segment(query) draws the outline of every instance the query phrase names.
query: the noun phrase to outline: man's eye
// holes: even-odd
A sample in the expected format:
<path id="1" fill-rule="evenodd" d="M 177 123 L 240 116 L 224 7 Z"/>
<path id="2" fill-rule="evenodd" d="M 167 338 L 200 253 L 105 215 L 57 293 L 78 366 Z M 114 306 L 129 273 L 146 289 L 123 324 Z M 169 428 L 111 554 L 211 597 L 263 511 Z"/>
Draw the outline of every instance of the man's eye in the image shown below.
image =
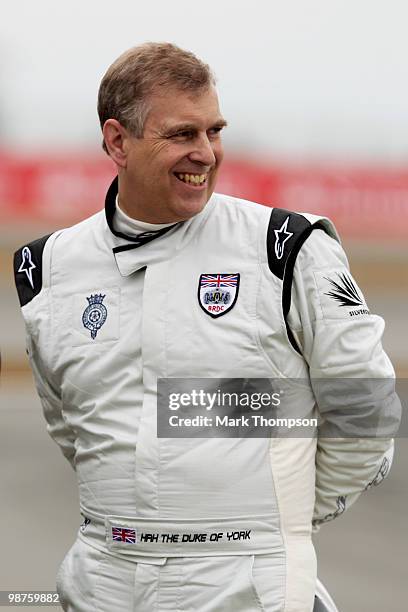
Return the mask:
<path id="1" fill-rule="evenodd" d="M 192 137 L 193 136 L 193 132 L 190 130 L 185 130 L 176 133 L 171 136 L 171 138 L 178 139 L 188 139 Z"/>
<path id="2" fill-rule="evenodd" d="M 218 127 L 211 128 L 209 131 L 209 134 L 212 136 L 216 136 L 220 134 L 223 128 L 222 126 L 218 126 Z"/>

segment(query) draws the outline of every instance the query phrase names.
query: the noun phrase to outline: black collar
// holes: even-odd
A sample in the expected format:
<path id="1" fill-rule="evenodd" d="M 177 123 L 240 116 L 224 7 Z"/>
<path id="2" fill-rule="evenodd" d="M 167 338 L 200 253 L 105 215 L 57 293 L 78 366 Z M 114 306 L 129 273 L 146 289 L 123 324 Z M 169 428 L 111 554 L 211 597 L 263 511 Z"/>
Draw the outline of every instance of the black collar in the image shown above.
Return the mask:
<path id="1" fill-rule="evenodd" d="M 143 245 L 161 236 L 166 233 L 177 225 L 177 223 L 159 230 L 153 231 L 148 231 L 141 233 L 136 236 L 131 236 L 115 230 L 113 226 L 113 220 L 116 209 L 116 197 L 118 193 L 118 176 L 116 176 L 112 182 L 107 192 L 105 200 L 105 212 L 107 223 L 111 232 L 116 236 L 130 241 L 132 243 L 113 248 L 113 253 L 133 249 Z"/>

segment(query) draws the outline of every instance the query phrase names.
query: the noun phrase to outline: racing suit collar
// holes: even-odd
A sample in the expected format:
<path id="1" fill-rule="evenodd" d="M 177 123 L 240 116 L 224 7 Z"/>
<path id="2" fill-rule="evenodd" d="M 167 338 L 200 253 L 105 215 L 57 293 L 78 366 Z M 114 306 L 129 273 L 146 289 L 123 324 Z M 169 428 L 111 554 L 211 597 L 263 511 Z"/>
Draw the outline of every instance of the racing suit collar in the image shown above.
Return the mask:
<path id="1" fill-rule="evenodd" d="M 175 227 L 178 223 L 173 224 L 159 230 L 154 230 L 143 232 L 135 236 L 129 235 L 115 230 L 113 220 L 116 208 L 116 199 L 118 192 L 118 175 L 113 180 L 107 192 L 105 200 L 105 214 L 107 223 L 110 230 L 114 236 L 124 239 L 130 242 L 130 243 L 114 247 L 113 250 L 114 253 L 131 250 L 143 245 L 163 235 Z"/>
<path id="2" fill-rule="evenodd" d="M 156 231 L 147 231 L 137 235 L 128 235 L 114 229 L 113 220 L 116 208 L 116 198 L 118 191 L 118 177 L 114 178 L 108 190 L 105 201 L 105 213 L 107 225 L 106 231 L 110 234 L 113 244 L 112 251 L 121 276 L 127 276 L 143 268 L 170 260 L 186 246 L 210 213 L 216 198 L 216 193 L 212 196 L 202 211 L 193 217 L 185 221 L 179 222 Z"/>

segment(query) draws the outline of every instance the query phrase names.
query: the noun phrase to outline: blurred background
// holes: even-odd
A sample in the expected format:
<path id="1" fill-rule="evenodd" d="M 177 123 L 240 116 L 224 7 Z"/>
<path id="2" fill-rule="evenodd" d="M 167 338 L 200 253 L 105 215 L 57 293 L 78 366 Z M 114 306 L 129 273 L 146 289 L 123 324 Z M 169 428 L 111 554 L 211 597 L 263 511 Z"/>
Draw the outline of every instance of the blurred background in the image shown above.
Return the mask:
<path id="1" fill-rule="evenodd" d="M 338 0 L 224 1 L 195 5 L 185 0 L 140 2 L 119 0 L 115 4 L 96 0 L 56 3 L 50 0 L 4 0 L 0 25 L 0 278 L 1 303 L 0 334 L 2 361 L 0 425 L 1 517 L 3 528 L 0 567 L 0 590 L 54 589 L 56 568 L 74 539 L 80 521 L 74 476 L 55 445 L 48 439 L 25 356 L 23 327 L 12 279 L 11 260 L 13 251 L 27 241 L 78 221 L 101 208 L 114 169 L 102 150 L 96 107 L 98 85 L 107 67 L 123 50 L 147 40 L 170 41 L 195 52 L 212 66 L 218 78 L 222 111 L 230 124 L 225 133 L 226 161 L 216 190 L 267 204 L 326 215 L 336 223 L 349 257 L 352 272 L 365 293 L 370 309 L 386 319 L 384 344 L 401 379 L 407 376 L 408 218 L 408 41 L 406 33 L 408 6 L 405 0 L 355 0 L 351 3 Z M 407 478 L 408 444 L 400 438 L 392 474 L 379 489 L 368 492 L 346 516 L 322 528 L 316 539 L 320 575 L 343 612 L 401 612 L 407 609 L 408 594 L 406 509 L 408 505 Z"/>

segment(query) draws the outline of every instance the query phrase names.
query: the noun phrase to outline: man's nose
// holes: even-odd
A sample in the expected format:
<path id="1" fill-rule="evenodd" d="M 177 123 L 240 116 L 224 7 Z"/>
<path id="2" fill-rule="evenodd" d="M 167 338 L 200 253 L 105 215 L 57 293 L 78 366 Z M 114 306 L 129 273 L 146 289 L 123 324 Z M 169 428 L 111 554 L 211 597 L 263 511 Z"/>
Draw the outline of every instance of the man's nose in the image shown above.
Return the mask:
<path id="1" fill-rule="evenodd" d="M 214 146 L 211 142 L 206 134 L 200 134 L 195 140 L 194 144 L 194 148 L 189 155 L 190 160 L 192 161 L 201 163 L 202 165 L 211 166 L 215 165 L 216 159 L 214 150 Z"/>

